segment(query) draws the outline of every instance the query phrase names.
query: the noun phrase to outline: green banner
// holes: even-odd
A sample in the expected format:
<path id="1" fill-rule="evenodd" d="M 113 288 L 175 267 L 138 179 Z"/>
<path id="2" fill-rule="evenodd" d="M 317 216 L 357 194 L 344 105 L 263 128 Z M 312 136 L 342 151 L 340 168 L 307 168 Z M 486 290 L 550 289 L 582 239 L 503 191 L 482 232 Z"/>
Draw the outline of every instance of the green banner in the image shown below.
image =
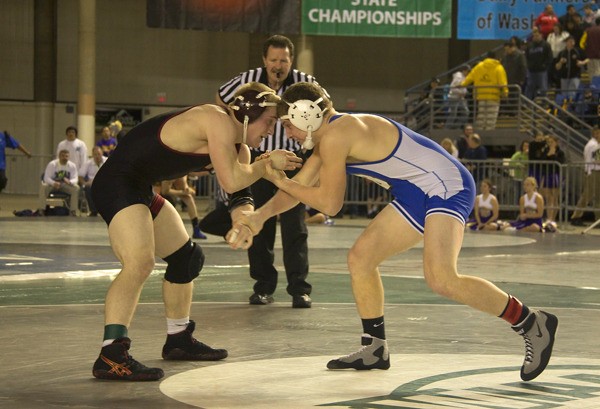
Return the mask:
<path id="1" fill-rule="evenodd" d="M 302 0 L 302 33 L 316 35 L 355 36 L 390 37 L 410 37 L 451 38 L 451 23 L 452 1 L 448 0 Z"/>

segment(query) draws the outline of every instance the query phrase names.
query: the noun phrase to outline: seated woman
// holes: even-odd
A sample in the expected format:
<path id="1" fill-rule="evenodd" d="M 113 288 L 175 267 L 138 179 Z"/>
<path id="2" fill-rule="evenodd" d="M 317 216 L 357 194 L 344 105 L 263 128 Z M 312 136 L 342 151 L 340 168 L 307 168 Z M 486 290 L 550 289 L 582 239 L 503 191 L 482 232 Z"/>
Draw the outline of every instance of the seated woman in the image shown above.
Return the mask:
<path id="1" fill-rule="evenodd" d="M 539 232 L 543 231 L 543 225 L 542 216 L 544 212 L 544 200 L 541 194 L 537 193 L 537 183 L 534 177 L 528 177 L 524 179 L 523 186 L 526 193 L 519 199 L 520 211 L 518 220 L 514 221 L 507 225 L 503 226 L 502 230 L 520 230 L 530 232 Z"/>
<path id="2" fill-rule="evenodd" d="M 498 215 L 499 217 L 499 204 L 496 196 L 492 193 L 493 185 L 489 179 L 483 179 L 480 185 L 480 194 L 476 196 L 474 207 L 474 219 L 470 219 L 467 223 L 466 226 L 472 230 L 499 230 Z"/>

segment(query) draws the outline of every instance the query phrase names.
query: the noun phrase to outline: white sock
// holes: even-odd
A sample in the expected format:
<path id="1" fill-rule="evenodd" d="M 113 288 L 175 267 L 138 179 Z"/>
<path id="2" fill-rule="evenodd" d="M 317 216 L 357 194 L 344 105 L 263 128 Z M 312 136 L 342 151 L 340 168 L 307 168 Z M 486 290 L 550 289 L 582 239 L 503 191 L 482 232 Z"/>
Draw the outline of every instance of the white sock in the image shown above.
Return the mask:
<path id="1" fill-rule="evenodd" d="M 167 333 L 170 335 L 176 334 L 181 332 L 185 330 L 190 321 L 188 317 L 190 316 L 178 319 L 173 319 L 167 318 Z"/>
<path id="2" fill-rule="evenodd" d="M 108 345 L 112 344 L 112 342 L 116 339 L 107 339 L 103 341 L 102 346 L 103 347 L 107 346 Z"/>

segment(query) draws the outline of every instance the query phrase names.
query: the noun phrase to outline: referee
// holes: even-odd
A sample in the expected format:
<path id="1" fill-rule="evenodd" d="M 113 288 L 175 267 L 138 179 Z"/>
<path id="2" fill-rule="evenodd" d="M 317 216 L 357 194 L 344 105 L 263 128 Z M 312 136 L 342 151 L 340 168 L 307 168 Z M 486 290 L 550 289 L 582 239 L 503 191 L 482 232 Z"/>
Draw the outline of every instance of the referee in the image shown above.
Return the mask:
<path id="1" fill-rule="evenodd" d="M 288 87 L 298 82 L 316 82 L 314 77 L 292 68 L 294 53 L 294 45 L 288 38 L 280 35 L 274 35 L 266 40 L 263 45 L 263 60 L 264 66 L 243 72 L 222 85 L 217 92 L 216 103 L 225 106 L 232 101 L 235 92 L 240 86 L 249 82 L 259 82 L 267 85 L 281 96 Z M 283 247 L 283 259 L 288 283 L 287 291 L 292 297 L 292 308 L 310 308 L 312 301 L 310 297 L 312 286 L 306 281 L 309 269 L 307 240 L 308 232 L 304 219 L 305 215 L 305 206 L 301 202 L 297 206 L 280 215 L 281 234 Z M 273 294 L 277 285 L 278 273 L 274 265 L 274 246 L 277 220 L 274 216 L 266 222 L 263 229 L 254 239 L 253 244 L 248 251 L 251 277 L 256 281 L 253 288 L 254 292 L 249 299 L 251 305 L 265 305 L 274 302 Z M 310 155 L 310 151 L 303 150 L 297 142 L 287 138 L 279 120 L 275 127 L 274 134 L 263 140 L 259 148 L 252 150 L 252 160 L 263 153 L 277 149 L 286 149 L 305 159 Z M 272 183 L 264 179 L 260 179 L 251 186 L 256 208 L 260 207 L 273 197 L 277 189 Z M 298 171 L 286 172 L 290 178 Z"/>

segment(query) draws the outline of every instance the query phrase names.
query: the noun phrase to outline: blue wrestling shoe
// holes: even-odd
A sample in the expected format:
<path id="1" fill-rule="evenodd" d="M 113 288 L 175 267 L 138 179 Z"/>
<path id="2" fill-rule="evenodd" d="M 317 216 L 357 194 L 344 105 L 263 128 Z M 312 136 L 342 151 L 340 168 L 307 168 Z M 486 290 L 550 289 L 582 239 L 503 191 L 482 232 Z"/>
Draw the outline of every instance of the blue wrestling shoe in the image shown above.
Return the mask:
<path id="1" fill-rule="evenodd" d="M 201 231 L 199 226 L 194 226 L 193 229 L 193 234 L 192 238 L 197 239 L 207 239 L 207 236 Z"/>

